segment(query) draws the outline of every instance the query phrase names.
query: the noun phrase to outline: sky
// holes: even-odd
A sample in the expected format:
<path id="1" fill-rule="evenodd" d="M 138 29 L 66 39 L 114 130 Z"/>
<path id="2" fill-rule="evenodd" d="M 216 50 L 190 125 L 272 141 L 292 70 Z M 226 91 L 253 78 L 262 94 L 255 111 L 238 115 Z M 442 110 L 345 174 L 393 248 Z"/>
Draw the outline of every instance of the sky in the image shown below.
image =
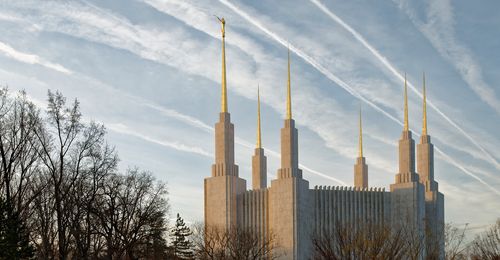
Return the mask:
<path id="1" fill-rule="evenodd" d="M 242 177 L 250 188 L 251 160 L 256 138 L 257 87 L 261 86 L 262 140 L 268 160 L 268 180 L 274 179 L 279 165 L 279 133 L 285 114 L 287 47 L 291 54 L 292 111 L 299 133 L 299 162 L 311 187 L 318 185 L 353 185 L 353 166 L 357 153 L 359 108 L 362 108 L 364 153 L 369 169 L 369 186 L 388 188 L 398 170 L 397 145 L 402 131 L 404 75 L 408 78 L 409 120 L 414 139 L 418 143 L 422 125 L 422 76 L 425 71 L 427 92 L 428 131 L 435 146 L 435 178 L 445 196 L 445 220 L 459 225 L 470 223 L 471 230 L 480 230 L 500 217 L 500 86 L 500 60 L 497 53 L 500 48 L 500 1 L 405 1 L 327 0 L 251 1 L 234 0 L 30 1 L 0 1 L 0 85 L 9 87 L 11 94 L 24 89 L 33 101 L 45 110 L 48 90 L 59 90 L 70 100 L 78 98 L 85 120 L 102 122 L 108 130 L 108 141 L 119 151 L 121 171 L 135 166 L 151 172 L 160 180 L 167 182 L 172 216 L 178 212 L 189 222 L 203 220 L 203 179 L 210 176 L 214 155 L 214 127 L 220 108 L 221 60 L 221 32 L 216 15 L 226 19 L 226 50 L 229 112 L 235 127 L 235 157 Z"/>

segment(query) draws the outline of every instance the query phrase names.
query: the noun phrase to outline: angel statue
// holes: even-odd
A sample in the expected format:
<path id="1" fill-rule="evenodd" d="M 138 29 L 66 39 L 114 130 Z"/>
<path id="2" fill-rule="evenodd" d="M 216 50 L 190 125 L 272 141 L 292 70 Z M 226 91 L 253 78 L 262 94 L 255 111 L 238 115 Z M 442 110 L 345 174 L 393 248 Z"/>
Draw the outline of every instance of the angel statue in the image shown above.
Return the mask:
<path id="1" fill-rule="evenodd" d="M 217 19 L 221 22 L 222 27 L 221 32 L 222 30 L 222 37 L 225 37 L 225 20 L 224 18 L 220 18 L 217 16 L 216 15 Z"/>

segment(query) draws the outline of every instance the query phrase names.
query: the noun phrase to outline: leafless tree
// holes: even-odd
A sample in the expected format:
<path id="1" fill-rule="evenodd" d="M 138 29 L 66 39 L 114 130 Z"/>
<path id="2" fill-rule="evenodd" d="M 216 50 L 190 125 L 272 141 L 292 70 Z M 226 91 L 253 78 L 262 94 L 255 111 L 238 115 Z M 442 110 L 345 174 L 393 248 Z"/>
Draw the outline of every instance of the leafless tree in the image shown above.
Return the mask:
<path id="1" fill-rule="evenodd" d="M 160 238 L 163 233 L 166 229 L 165 217 L 168 210 L 168 203 L 165 197 L 167 193 L 165 184 L 155 182 L 150 173 L 140 171 L 136 169 L 131 169 L 124 175 L 112 175 L 107 179 L 102 192 L 98 197 L 96 206 L 94 210 L 98 219 L 97 223 L 100 233 L 105 241 L 106 254 L 108 259 L 114 259 L 118 257 L 128 257 L 132 258 L 147 254 L 146 250 L 150 242 Z"/>
<path id="2" fill-rule="evenodd" d="M 0 232 L 11 235 L 0 237 L 0 243 L 5 246 L 1 250 L 0 254 L 7 258 L 18 257 L 24 252 L 33 251 L 33 248 L 29 241 L 31 235 L 29 218 L 32 213 L 30 206 L 42 190 L 31 185 L 32 181 L 37 178 L 40 173 L 37 151 L 40 147 L 36 141 L 35 143 L 34 133 L 39 121 L 39 111 L 27 98 L 25 92 L 20 92 L 16 95 L 12 97 L 9 93 L 7 88 L 0 88 L 0 203 L 2 206 L 2 217 L 8 217 L 3 224 L 7 223 Z M 19 248 L 19 244 L 25 245 Z"/>
<path id="3" fill-rule="evenodd" d="M 42 147 L 38 154 L 44 165 L 47 172 L 50 177 L 50 189 L 53 193 L 57 232 L 58 258 L 62 260 L 67 259 L 70 243 L 69 232 L 68 228 L 69 224 L 67 213 L 65 200 L 68 196 L 78 178 L 80 172 L 72 168 L 70 155 L 75 149 L 81 148 L 78 144 L 87 142 L 82 135 L 83 125 L 81 121 L 81 114 L 79 110 L 79 104 L 77 100 L 70 106 L 66 107 L 66 100 L 62 93 L 49 91 L 47 118 L 45 124 L 40 123 L 34 134 Z M 97 139 L 92 136 L 89 143 Z M 91 149 L 90 145 L 85 148 Z"/>
<path id="4" fill-rule="evenodd" d="M 195 253 L 197 259 L 240 259 L 244 260 L 265 259 L 277 259 L 279 256 L 278 247 L 275 236 L 271 231 L 266 237 L 262 237 L 259 233 L 252 229 L 248 228 L 239 228 L 235 227 L 227 230 L 217 227 L 204 227 L 202 223 L 197 223 L 192 227 L 193 233 L 193 241 L 196 248 Z"/>
<path id="5" fill-rule="evenodd" d="M 500 259 L 500 219 L 497 219 L 496 223 L 488 230 L 476 236 L 469 246 L 470 255 L 471 259 L 481 259 L 496 260 Z"/>
<path id="6" fill-rule="evenodd" d="M 5 87 L 0 92 L 0 199 L 3 217 L 16 216 L 16 220 L 8 223 L 18 223 L 17 217 L 21 215 L 22 227 L 27 226 L 26 244 L 34 246 L 38 259 L 92 259 L 151 258 L 150 249 L 160 252 L 167 250 L 164 235 L 167 228 L 166 216 L 168 209 L 166 185 L 154 179 L 151 174 L 133 169 L 121 174 L 117 169 L 118 157 L 114 148 L 106 143 L 104 126 L 93 122 L 82 122 L 78 100 L 68 105 L 65 98 L 61 93 L 48 91 L 48 107 L 46 116 L 41 115 L 38 108 L 29 101 L 25 93 L 21 92 L 15 97 L 11 96 Z M 16 213 L 4 214 L 5 209 Z M 160 253 L 154 253 L 154 257 L 161 257 Z M 2 229 L 7 225 L 0 225 Z M 0 257 L 4 255 L 2 250 Z"/>
<path id="7" fill-rule="evenodd" d="M 337 223 L 332 230 L 317 230 L 312 239 L 314 259 L 415 259 L 419 259 L 422 255 L 424 243 L 423 236 L 413 229 L 407 226 L 402 226 L 397 228 L 381 223 L 361 222 L 355 223 Z"/>
<path id="8" fill-rule="evenodd" d="M 97 206 L 96 199 L 103 187 L 106 180 L 106 176 L 116 173 L 116 169 L 118 158 L 113 148 L 103 142 L 104 131 L 103 127 L 91 123 L 86 131 L 85 136 L 98 136 L 97 141 L 93 143 L 90 149 L 84 152 L 87 143 L 83 143 L 79 144 L 80 148 L 76 150 L 72 155 L 72 162 L 76 162 L 73 169 L 80 172 L 79 176 L 66 201 L 67 207 L 71 211 L 67 214 L 70 220 L 70 232 L 74 241 L 76 258 L 87 259 L 94 253 L 93 258 L 97 257 L 96 253 L 99 252 L 103 245 L 102 237 L 99 236 L 95 223 L 96 217 L 93 213 L 93 209 Z M 90 140 L 86 137 L 85 140 Z"/>
<path id="9" fill-rule="evenodd" d="M 445 243 L 445 259 L 450 260 L 458 260 L 467 259 L 466 253 L 465 234 L 466 233 L 468 224 L 465 224 L 463 228 L 459 228 L 450 223 L 445 225 L 444 233 L 445 237 L 444 241 Z"/>
<path id="10" fill-rule="evenodd" d="M 27 218 L 29 213 L 28 210 L 29 205 L 38 194 L 40 190 L 35 190 L 30 187 L 30 182 L 39 171 L 38 166 L 39 160 L 36 152 L 41 148 L 35 140 L 34 132 L 38 125 L 39 117 L 39 111 L 27 98 L 25 92 L 20 92 L 15 98 L 9 98 L 8 89 L 4 88 L 0 90 L 0 176 L 1 180 L 0 187 L 0 192 L 11 209 L 19 213 L 23 219 Z"/>

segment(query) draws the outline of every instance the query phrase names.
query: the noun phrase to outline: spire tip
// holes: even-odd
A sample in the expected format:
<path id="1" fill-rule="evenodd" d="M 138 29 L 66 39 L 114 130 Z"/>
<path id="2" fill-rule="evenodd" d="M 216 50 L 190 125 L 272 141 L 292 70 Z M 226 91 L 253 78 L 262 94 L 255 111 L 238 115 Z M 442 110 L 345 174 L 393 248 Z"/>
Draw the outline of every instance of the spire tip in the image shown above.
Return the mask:
<path id="1" fill-rule="evenodd" d="M 288 46 L 288 68 L 287 87 L 287 115 L 286 119 L 292 119 L 291 100 L 291 91 L 290 72 L 290 49 Z"/>
<path id="2" fill-rule="evenodd" d="M 427 135 L 427 120 L 426 103 L 426 90 L 425 75 L 425 71 L 423 74 L 423 120 L 422 135 Z"/>
<path id="3" fill-rule="evenodd" d="M 221 105 L 221 112 L 224 113 L 228 112 L 227 103 L 227 91 L 226 70 L 225 49 L 225 20 L 226 19 L 217 17 L 221 24 L 222 42 L 222 84 Z"/>
<path id="4" fill-rule="evenodd" d="M 407 83 L 406 72 L 405 75 L 404 92 L 404 131 L 409 131 L 408 114 L 408 105 L 407 88 Z"/>
<path id="5" fill-rule="evenodd" d="M 362 129 L 362 115 L 361 106 L 360 104 L 359 111 L 359 139 L 358 157 L 361 158 L 363 157 L 363 152 Z"/>
<path id="6" fill-rule="evenodd" d="M 258 101 L 257 122 L 257 148 L 262 148 L 261 141 L 261 127 L 260 110 L 260 86 L 258 85 Z"/>

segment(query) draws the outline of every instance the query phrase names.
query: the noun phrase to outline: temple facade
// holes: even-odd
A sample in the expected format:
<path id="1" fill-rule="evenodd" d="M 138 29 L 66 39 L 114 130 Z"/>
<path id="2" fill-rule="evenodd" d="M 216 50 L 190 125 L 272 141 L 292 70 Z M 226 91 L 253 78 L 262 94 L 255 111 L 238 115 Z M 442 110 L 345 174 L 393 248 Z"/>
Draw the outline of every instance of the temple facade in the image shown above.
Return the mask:
<path id="1" fill-rule="evenodd" d="M 339 224 L 360 225 L 367 222 L 409 228 L 422 238 L 426 246 L 422 246 L 422 255 L 426 256 L 426 251 L 438 248 L 440 258 L 444 258 L 444 197 L 438 188 L 438 184 L 434 179 L 434 165 L 433 146 L 427 131 L 425 84 L 424 77 L 423 102 L 423 126 L 419 144 L 417 144 L 417 157 L 415 160 L 415 145 L 408 123 L 407 87 L 405 81 L 404 110 L 404 126 L 399 142 L 399 170 L 388 192 L 383 188 L 369 186 L 366 159 L 363 155 L 361 113 L 359 119 L 359 153 L 354 166 L 354 187 L 316 186 L 312 189 L 299 168 L 298 132 L 292 114 L 290 67 L 290 56 L 288 52 L 288 65 L 286 115 L 281 132 L 281 166 L 277 171 L 276 177 L 267 186 L 267 159 L 261 143 L 260 118 L 260 94 L 258 100 L 257 143 L 252 160 L 252 184 L 249 190 L 245 180 L 239 177 L 238 168 L 234 159 L 234 126 L 231 122 L 227 104 L 227 90 L 225 60 L 225 20 L 220 18 L 222 25 L 222 83 L 221 110 L 218 121 L 215 125 L 215 161 L 212 167 L 211 176 L 204 179 L 204 219 L 206 227 L 215 227 L 229 230 L 240 227 L 249 228 L 255 231 L 264 239 L 271 233 L 275 236 L 283 259 L 309 259 L 312 254 L 312 236 L 321 232 L 332 232 Z"/>

